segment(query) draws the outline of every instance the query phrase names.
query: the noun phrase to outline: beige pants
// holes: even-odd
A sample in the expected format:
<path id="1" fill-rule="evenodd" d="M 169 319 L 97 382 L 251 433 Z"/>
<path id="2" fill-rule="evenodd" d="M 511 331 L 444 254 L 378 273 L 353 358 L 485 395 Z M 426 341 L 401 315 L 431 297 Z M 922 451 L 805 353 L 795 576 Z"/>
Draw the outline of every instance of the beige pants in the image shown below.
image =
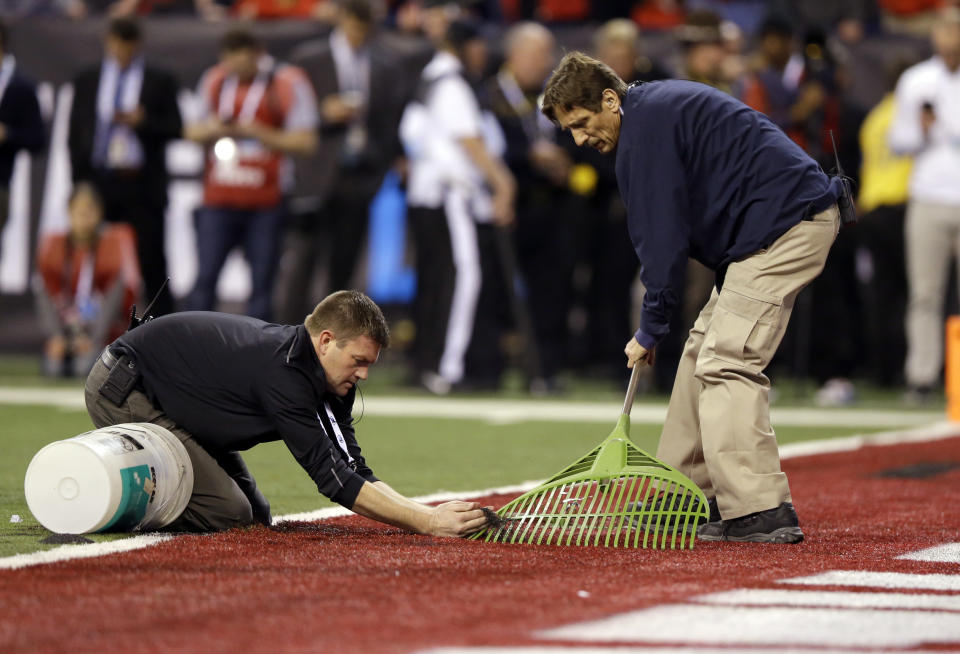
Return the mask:
<path id="1" fill-rule="evenodd" d="M 943 357 L 944 329 L 944 304 L 951 260 L 955 253 L 960 254 L 960 206 L 911 201 L 908 205 L 905 226 L 905 249 L 909 296 L 906 319 L 907 349 L 905 376 L 909 386 L 939 386 Z"/>
<path id="2" fill-rule="evenodd" d="M 791 228 L 769 247 L 729 266 L 721 292 L 714 291 L 689 334 L 679 366 L 657 455 L 687 475 L 710 497 L 716 497 L 721 516 L 726 520 L 775 507 L 791 498 L 786 476 L 780 469 L 779 452 L 769 416 L 769 381 L 763 372 L 781 343 L 798 293 L 821 272 L 839 227 L 839 215 L 835 206 Z"/>

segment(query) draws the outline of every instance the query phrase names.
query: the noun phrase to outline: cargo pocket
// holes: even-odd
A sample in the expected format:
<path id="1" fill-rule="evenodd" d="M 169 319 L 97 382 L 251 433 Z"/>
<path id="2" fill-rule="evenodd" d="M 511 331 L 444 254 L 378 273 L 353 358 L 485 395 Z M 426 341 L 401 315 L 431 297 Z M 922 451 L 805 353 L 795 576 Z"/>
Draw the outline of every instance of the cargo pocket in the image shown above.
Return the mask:
<path id="1" fill-rule="evenodd" d="M 725 287 L 720 294 L 704 343 L 708 356 L 760 373 L 768 364 L 781 340 L 780 321 L 782 307 L 782 299 L 747 289 L 733 289 Z"/>

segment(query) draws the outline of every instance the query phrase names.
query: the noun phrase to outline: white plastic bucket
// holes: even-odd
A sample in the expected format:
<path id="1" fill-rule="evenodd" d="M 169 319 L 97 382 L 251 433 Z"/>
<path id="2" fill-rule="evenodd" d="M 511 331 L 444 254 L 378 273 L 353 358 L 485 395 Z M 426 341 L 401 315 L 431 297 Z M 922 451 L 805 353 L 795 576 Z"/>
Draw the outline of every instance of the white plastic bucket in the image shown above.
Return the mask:
<path id="1" fill-rule="evenodd" d="M 27 470 L 24 485 L 27 504 L 31 512 L 42 525 L 55 533 L 78 534 L 102 531 L 124 531 L 157 529 L 167 525 L 177 518 L 187 506 L 193 489 L 193 470 L 185 446 L 169 431 L 152 423 L 125 423 L 99 429 L 47 445 L 34 456 Z"/>

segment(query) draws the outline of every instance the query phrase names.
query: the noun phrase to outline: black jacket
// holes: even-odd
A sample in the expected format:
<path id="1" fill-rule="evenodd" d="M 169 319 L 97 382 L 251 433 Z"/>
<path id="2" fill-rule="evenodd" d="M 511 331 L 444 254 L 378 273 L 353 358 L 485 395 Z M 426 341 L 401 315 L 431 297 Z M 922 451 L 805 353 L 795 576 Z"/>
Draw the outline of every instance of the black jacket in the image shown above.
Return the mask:
<path id="1" fill-rule="evenodd" d="M 160 317 L 122 335 L 110 349 L 127 353 L 137 364 L 146 393 L 153 403 L 205 447 L 228 450 L 244 450 L 261 443 L 282 439 L 325 496 L 350 509 L 365 480 L 377 481 L 362 455 L 352 427 L 352 410 L 355 388 L 343 399 L 327 391 L 325 375 L 305 327 L 271 324 L 249 317 L 210 312 L 185 312 Z M 354 461 L 350 464 L 336 440 L 336 430 L 329 419 L 325 406 L 329 406 Z"/>
<path id="2" fill-rule="evenodd" d="M 0 103 L 0 121 L 6 128 L 6 138 L 0 145 L 0 187 L 8 187 L 16 154 L 21 148 L 33 152 L 39 151 L 45 145 L 45 132 L 34 84 L 26 78 L 14 72 Z"/>
<path id="3" fill-rule="evenodd" d="M 370 179 L 370 185 L 364 189 L 352 189 L 353 192 L 372 196 L 377 190 L 386 172 L 402 152 L 397 129 L 408 94 L 398 62 L 398 55 L 387 50 L 377 37 L 369 47 L 370 69 L 368 110 L 366 116 L 367 141 L 360 162 L 360 171 Z M 336 186 L 341 168 L 340 161 L 347 133 L 346 125 L 325 124 L 320 117 L 318 151 L 310 157 L 297 159 L 297 180 L 294 195 L 298 197 L 314 197 L 325 199 Z M 317 97 L 318 107 L 326 97 L 341 92 L 337 76 L 336 66 L 328 37 L 302 43 L 287 57 L 291 63 L 303 68 L 310 80 Z"/>
<path id="4" fill-rule="evenodd" d="M 179 87 L 176 80 L 171 74 L 147 65 L 144 70 L 139 103 L 145 110 L 145 118 L 135 132 L 143 148 L 144 156 L 144 168 L 142 177 L 146 182 L 151 201 L 159 201 L 162 206 L 166 206 L 168 175 L 166 167 L 166 147 L 169 141 L 182 137 L 182 121 L 177 101 Z M 74 94 L 70 117 L 69 139 L 68 139 L 73 181 L 90 180 L 95 177 L 92 160 L 97 121 L 97 100 L 101 69 L 100 65 L 79 74 L 74 81 Z"/>

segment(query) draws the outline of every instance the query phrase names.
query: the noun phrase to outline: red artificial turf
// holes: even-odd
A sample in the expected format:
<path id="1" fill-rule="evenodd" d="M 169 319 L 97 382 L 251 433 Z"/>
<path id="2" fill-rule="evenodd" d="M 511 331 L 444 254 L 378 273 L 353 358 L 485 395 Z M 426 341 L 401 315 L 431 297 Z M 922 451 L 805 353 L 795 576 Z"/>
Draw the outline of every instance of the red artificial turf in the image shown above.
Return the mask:
<path id="1" fill-rule="evenodd" d="M 260 527 L 212 535 L 183 536 L 150 548 L 126 553 L 0 572 L 0 652 L 124 652 L 136 650 L 190 652 L 406 652 L 439 645 L 535 644 L 537 630 L 733 588 L 770 587 L 778 580 L 835 569 L 957 573 L 957 565 L 895 560 L 902 554 L 960 539 L 960 467 L 919 479 L 877 476 L 883 471 L 915 464 L 960 462 L 960 437 L 930 443 L 864 448 L 856 451 L 794 459 L 784 462 L 807 541 L 797 546 L 699 542 L 693 551 L 624 550 L 495 544 L 412 535 L 356 517 L 313 523 L 287 523 L 275 530 Z M 499 507 L 510 498 L 502 496 L 483 499 Z"/>

